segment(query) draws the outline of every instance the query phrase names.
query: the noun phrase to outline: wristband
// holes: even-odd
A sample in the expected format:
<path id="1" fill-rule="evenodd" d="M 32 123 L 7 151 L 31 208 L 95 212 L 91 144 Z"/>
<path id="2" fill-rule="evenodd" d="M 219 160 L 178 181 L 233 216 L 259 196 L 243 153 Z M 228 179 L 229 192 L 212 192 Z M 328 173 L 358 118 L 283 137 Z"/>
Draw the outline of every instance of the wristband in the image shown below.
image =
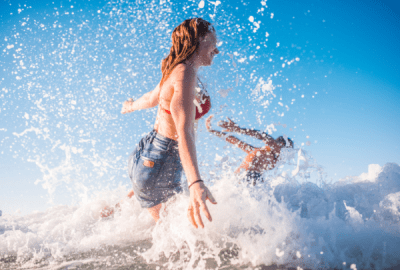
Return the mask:
<path id="1" fill-rule="evenodd" d="M 191 186 L 196 183 L 200 182 L 204 182 L 204 181 L 200 179 L 198 180 L 197 180 L 191 183 L 188 187 L 189 190 Z"/>

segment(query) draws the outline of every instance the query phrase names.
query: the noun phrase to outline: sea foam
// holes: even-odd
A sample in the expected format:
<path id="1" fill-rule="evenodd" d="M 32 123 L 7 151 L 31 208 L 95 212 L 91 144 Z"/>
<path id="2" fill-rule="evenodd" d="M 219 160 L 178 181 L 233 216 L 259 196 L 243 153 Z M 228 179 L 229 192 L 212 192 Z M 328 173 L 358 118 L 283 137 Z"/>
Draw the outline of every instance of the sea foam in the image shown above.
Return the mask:
<path id="1" fill-rule="evenodd" d="M 136 199 L 122 199 L 120 210 L 111 217 L 101 219 L 99 213 L 103 207 L 118 202 L 128 190 L 122 188 L 112 191 L 104 191 L 90 201 L 79 206 L 60 206 L 51 208 L 43 212 L 22 216 L 4 214 L 0 220 L 0 253 L 3 266 L 26 266 L 35 267 L 47 265 L 59 266 L 73 261 L 82 266 L 106 265 L 112 260 L 115 265 L 129 265 L 141 259 L 151 270 L 151 265 L 172 269 L 197 269 L 201 268 L 218 269 L 228 265 L 256 266 L 278 264 L 286 267 L 317 268 L 337 268 L 354 264 L 359 269 L 371 268 L 378 269 L 390 268 L 399 264 L 400 240 L 400 166 L 393 163 L 384 165 L 374 179 L 352 181 L 351 179 L 333 184 L 317 185 L 311 182 L 298 182 L 288 173 L 284 179 L 281 174 L 265 175 L 266 181 L 253 187 L 239 182 L 235 176 L 229 172 L 209 186 L 219 204 L 208 206 L 213 218 L 212 222 L 205 221 L 205 229 L 194 229 L 187 220 L 188 193 L 177 195 L 175 199 L 167 203 L 162 212 L 161 222 L 155 224 L 146 210 L 141 209 Z M 311 169 L 302 166 L 299 173 Z"/>

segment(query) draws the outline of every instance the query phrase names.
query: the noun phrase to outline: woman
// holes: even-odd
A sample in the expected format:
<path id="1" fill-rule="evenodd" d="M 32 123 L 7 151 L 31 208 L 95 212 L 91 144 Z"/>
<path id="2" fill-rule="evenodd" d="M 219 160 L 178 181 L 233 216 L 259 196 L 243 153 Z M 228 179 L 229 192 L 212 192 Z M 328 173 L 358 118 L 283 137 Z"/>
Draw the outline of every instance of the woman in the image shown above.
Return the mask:
<path id="1" fill-rule="evenodd" d="M 247 155 L 240 166 L 235 171 L 238 175 L 242 170 L 246 171 L 246 176 L 245 180 L 252 185 L 256 185 L 257 182 L 263 182 L 262 174 L 266 171 L 273 169 L 276 165 L 282 149 L 286 147 L 293 148 L 293 141 L 289 138 L 281 136 L 276 139 L 266 133 L 251 129 L 240 127 L 230 119 L 227 117 L 228 121 L 221 121 L 217 124 L 224 129 L 223 132 L 212 129 L 211 124 L 212 115 L 206 119 L 206 127 L 208 131 L 217 136 L 225 139 L 225 141 L 238 147 L 242 150 L 247 153 Z M 255 147 L 231 135 L 228 136 L 227 132 L 234 132 L 252 137 L 262 141 L 266 145 L 262 147 Z"/>
<path id="2" fill-rule="evenodd" d="M 172 37 L 172 46 L 169 54 L 162 62 L 162 78 L 158 86 L 135 101 L 129 100 L 124 102 L 121 113 L 127 113 L 142 109 L 150 108 L 159 105 L 154 130 L 144 137 L 129 158 L 128 167 L 130 177 L 132 181 L 134 194 L 143 208 L 147 208 L 155 221 L 159 221 L 159 212 L 162 205 L 176 193 L 182 192 L 180 181 L 182 173 L 182 166 L 189 184 L 190 200 L 188 210 L 188 218 L 195 227 L 204 227 L 200 214 L 200 208 L 206 217 L 211 221 L 211 216 L 206 205 L 207 198 L 211 203 L 216 204 L 215 200 L 200 176 L 196 154 L 194 127 L 195 119 L 205 114 L 210 109 L 210 101 L 202 91 L 195 90 L 198 81 L 197 74 L 199 67 L 211 65 L 214 56 L 219 53 L 216 44 L 217 40 L 214 28 L 210 23 L 200 18 L 187 19 L 173 30 Z"/>

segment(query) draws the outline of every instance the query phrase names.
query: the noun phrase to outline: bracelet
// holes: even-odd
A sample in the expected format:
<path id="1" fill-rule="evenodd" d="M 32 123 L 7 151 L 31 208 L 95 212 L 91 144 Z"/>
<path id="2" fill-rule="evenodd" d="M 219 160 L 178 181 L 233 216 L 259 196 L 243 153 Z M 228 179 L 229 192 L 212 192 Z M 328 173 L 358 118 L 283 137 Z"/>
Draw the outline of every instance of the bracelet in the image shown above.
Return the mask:
<path id="1" fill-rule="evenodd" d="M 191 183 L 188 187 L 189 190 L 191 186 L 196 183 L 200 182 L 204 182 L 204 181 L 200 179 L 198 180 L 197 180 Z"/>

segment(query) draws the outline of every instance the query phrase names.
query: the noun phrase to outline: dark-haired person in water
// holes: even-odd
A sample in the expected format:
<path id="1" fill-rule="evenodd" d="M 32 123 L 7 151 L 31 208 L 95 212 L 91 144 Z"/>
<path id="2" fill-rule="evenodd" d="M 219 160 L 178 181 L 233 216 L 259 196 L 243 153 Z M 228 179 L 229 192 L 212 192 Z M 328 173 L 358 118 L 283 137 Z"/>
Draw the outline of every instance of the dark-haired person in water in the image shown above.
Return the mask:
<path id="1" fill-rule="evenodd" d="M 276 164 L 282 148 L 287 147 L 293 148 L 293 142 L 291 139 L 281 136 L 276 139 L 263 132 L 262 133 L 256 130 L 241 128 L 230 119 L 227 117 L 228 121 L 221 121 L 217 124 L 224 129 L 223 132 L 211 129 L 211 121 L 213 114 L 206 119 L 206 127 L 208 131 L 219 137 L 223 138 L 228 142 L 238 147 L 247 153 L 247 155 L 241 165 L 235 171 L 235 173 L 240 173 L 242 169 L 246 171 L 246 181 L 254 185 L 259 181 L 262 182 L 262 174 L 267 170 L 274 168 Z M 227 134 L 227 132 L 235 132 L 241 134 L 247 135 L 260 140 L 266 145 L 259 148 L 250 145 L 233 136 Z"/>
<path id="2" fill-rule="evenodd" d="M 128 193 L 128 197 L 134 196 L 143 208 L 147 208 L 155 221 L 159 220 L 159 212 L 163 204 L 176 194 L 182 191 L 181 182 L 182 170 L 184 170 L 188 183 L 190 195 L 190 200 L 188 210 L 188 218 L 195 228 L 204 226 L 199 210 L 211 221 L 211 216 L 206 204 L 207 198 L 211 203 L 216 204 L 215 200 L 201 178 L 197 160 L 195 141 L 195 121 L 209 111 L 211 106 L 210 98 L 200 83 L 197 74 L 200 66 L 211 66 L 214 56 L 219 53 L 216 45 L 217 39 L 214 27 L 208 22 L 200 18 L 187 19 L 173 30 L 172 37 L 172 46 L 168 55 L 161 63 L 162 77 L 160 82 L 155 89 L 145 94 L 136 101 L 130 100 L 124 102 L 121 113 L 123 114 L 154 107 L 159 105 L 153 131 L 140 140 L 138 145 L 129 158 L 128 165 L 129 175 L 133 185 L 133 192 Z"/>

